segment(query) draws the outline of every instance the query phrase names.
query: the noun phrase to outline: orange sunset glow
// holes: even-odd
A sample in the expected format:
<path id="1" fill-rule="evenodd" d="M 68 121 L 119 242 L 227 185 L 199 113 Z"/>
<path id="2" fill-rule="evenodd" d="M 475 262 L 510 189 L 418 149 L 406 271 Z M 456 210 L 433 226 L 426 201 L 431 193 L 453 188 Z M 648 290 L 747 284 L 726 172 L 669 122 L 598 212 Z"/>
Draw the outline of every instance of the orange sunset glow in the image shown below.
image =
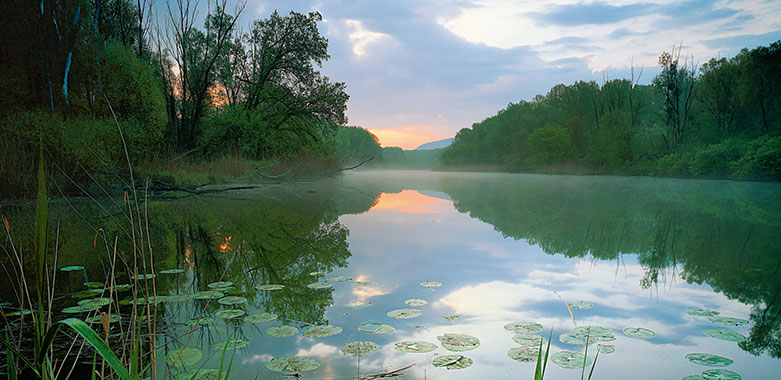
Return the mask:
<path id="1" fill-rule="evenodd" d="M 443 199 L 427 196 L 413 190 L 404 190 L 399 193 L 381 193 L 379 200 L 371 210 L 398 210 L 409 213 L 429 213 L 436 212 L 438 207 L 451 203 Z"/>
<path id="2" fill-rule="evenodd" d="M 381 146 L 386 147 L 399 147 L 405 150 L 413 150 L 422 144 L 447 138 L 452 136 L 439 131 L 440 125 L 408 125 L 394 129 L 380 128 L 366 129 L 374 134 L 379 138 Z"/>

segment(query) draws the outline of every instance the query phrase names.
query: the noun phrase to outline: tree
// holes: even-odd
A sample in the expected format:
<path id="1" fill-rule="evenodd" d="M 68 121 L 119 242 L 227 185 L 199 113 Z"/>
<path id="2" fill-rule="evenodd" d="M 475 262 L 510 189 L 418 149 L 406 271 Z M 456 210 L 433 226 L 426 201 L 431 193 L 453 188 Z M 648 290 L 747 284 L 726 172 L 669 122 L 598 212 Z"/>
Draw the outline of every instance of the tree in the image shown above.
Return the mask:
<path id="1" fill-rule="evenodd" d="M 707 115 L 716 123 L 718 131 L 724 135 L 732 131 L 737 113 L 737 101 L 736 92 L 739 72 L 737 65 L 725 58 L 718 59 L 714 58 L 702 65 L 699 81 L 700 104 Z"/>
<path id="2" fill-rule="evenodd" d="M 681 47 L 679 47 L 677 53 L 673 46 L 672 53 L 663 52 L 659 58 L 659 64 L 663 69 L 651 82 L 664 93 L 663 112 L 667 129 L 667 135 L 673 144 L 677 145 L 683 142 L 691 116 L 692 105 L 694 101 L 694 90 L 697 68 L 692 58 L 691 62 L 687 56 L 682 63 L 680 59 Z M 669 143 L 666 137 L 665 142 Z"/>
<path id="3" fill-rule="evenodd" d="M 376 156 L 382 151 L 377 136 L 370 132 L 362 128 L 353 126 L 346 127 L 340 127 L 335 137 L 336 149 L 336 156 L 341 165 L 353 165 L 359 163 Z"/>

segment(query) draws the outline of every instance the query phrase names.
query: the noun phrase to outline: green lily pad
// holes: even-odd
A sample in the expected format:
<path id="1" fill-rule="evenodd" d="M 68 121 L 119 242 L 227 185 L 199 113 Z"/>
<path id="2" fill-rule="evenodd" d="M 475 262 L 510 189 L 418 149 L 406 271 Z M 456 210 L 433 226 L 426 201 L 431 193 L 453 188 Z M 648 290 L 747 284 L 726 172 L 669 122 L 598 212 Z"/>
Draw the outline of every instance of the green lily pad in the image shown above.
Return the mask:
<path id="1" fill-rule="evenodd" d="M 326 274 L 326 272 L 322 271 L 317 271 L 313 272 L 310 272 L 309 275 L 314 277 L 321 276 Z"/>
<path id="2" fill-rule="evenodd" d="M 322 326 L 315 326 L 305 329 L 302 334 L 305 336 L 315 338 L 322 337 L 326 337 L 338 334 L 344 330 L 341 327 L 328 325 L 324 325 Z"/>
<path id="3" fill-rule="evenodd" d="M 172 365 L 176 359 L 176 365 L 189 366 L 195 365 L 197 363 L 201 360 L 203 356 L 203 352 L 199 349 L 195 348 L 187 347 L 181 350 L 181 354 L 179 354 L 179 350 L 175 350 L 170 352 L 166 355 L 166 360 L 169 365 Z"/>
<path id="4" fill-rule="evenodd" d="M 217 282 L 214 282 L 207 284 L 207 287 L 211 289 L 222 288 L 229 287 L 233 286 L 233 282 L 227 281 L 221 281 Z"/>
<path id="5" fill-rule="evenodd" d="M 739 374 L 732 371 L 721 369 L 710 369 L 702 372 L 702 377 L 708 380 L 740 380 L 743 378 Z"/>
<path id="6" fill-rule="evenodd" d="M 89 307 L 93 309 L 96 309 L 111 303 L 111 299 L 102 297 L 100 298 L 83 299 L 76 303 L 80 306 Z"/>
<path id="7" fill-rule="evenodd" d="M 78 265 L 72 265 L 68 266 L 65 266 L 60 268 L 59 270 L 65 272 L 78 271 L 83 270 L 86 268 L 84 266 Z"/>
<path id="8" fill-rule="evenodd" d="M 192 295 L 190 294 L 180 294 L 178 295 L 170 295 L 165 297 L 164 301 L 167 302 L 183 302 L 192 299 Z"/>
<path id="9" fill-rule="evenodd" d="M 714 316 L 710 316 L 706 318 L 711 322 L 718 325 L 727 326 L 741 326 L 749 323 L 749 321 L 742 319 L 730 317 Z"/>
<path id="10" fill-rule="evenodd" d="M 226 379 L 224 371 L 223 372 L 223 379 L 218 378 L 219 374 L 218 370 L 214 369 L 201 369 L 197 371 L 184 374 L 180 377 L 183 379 L 190 380 L 221 380 Z"/>
<path id="11" fill-rule="evenodd" d="M 87 323 L 92 324 L 102 323 L 102 315 L 96 315 L 85 319 L 86 324 Z M 108 319 L 109 324 L 110 323 L 114 323 L 119 322 L 120 318 L 121 317 L 117 314 L 112 314 Z"/>
<path id="12" fill-rule="evenodd" d="M 326 280 L 332 282 L 341 282 L 352 281 L 353 279 L 352 277 L 346 276 L 330 276 L 332 277 L 327 277 Z"/>
<path id="13" fill-rule="evenodd" d="M 611 330 L 606 328 L 599 326 L 580 326 L 573 331 L 579 335 L 593 337 L 612 336 Z"/>
<path id="14" fill-rule="evenodd" d="M 256 289 L 263 291 L 271 291 L 284 289 L 285 285 L 277 284 L 261 284 L 263 285 L 258 285 L 257 284 Z"/>
<path id="15" fill-rule="evenodd" d="M 424 353 L 433 351 L 437 349 L 437 345 L 432 343 L 421 341 L 404 341 L 395 343 L 395 349 L 399 351 L 413 353 Z"/>
<path id="16" fill-rule="evenodd" d="M 154 274 L 140 274 L 137 276 L 134 275 L 130 277 L 132 278 L 132 279 L 141 281 L 144 280 L 154 279 L 157 276 Z"/>
<path id="17" fill-rule="evenodd" d="M 216 318 L 227 319 L 231 319 L 238 318 L 245 315 L 247 313 L 243 310 L 233 309 L 225 309 L 227 310 L 222 310 L 218 311 L 214 314 Z"/>
<path id="18" fill-rule="evenodd" d="M 507 351 L 507 355 L 512 359 L 523 363 L 536 362 L 538 358 L 539 348 L 530 346 L 523 346 L 519 347 L 513 347 Z"/>
<path id="19" fill-rule="evenodd" d="M 542 336 L 536 334 L 524 333 L 513 335 L 512 340 L 521 346 L 525 346 L 538 347 L 546 341 Z"/>
<path id="20" fill-rule="evenodd" d="M 655 333 L 649 329 L 641 328 L 632 328 L 630 327 L 623 330 L 626 335 L 634 338 L 641 339 L 650 339 L 654 337 Z"/>
<path id="21" fill-rule="evenodd" d="M 130 284 L 118 284 L 114 285 L 114 290 L 119 291 L 123 291 L 130 290 L 132 285 Z"/>
<path id="22" fill-rule="evenodd" d="M 461 314 L 449 314 L 451 315 L 442 316 L 443 319 L 445 319 L 449 321 L 453 321 L 461 317 Z"/>
<path id="23" fill-rule="evenodd" d="M 458 352 L 473 350 L 480 346 L 480 342 L 478 338 L 464 334 L 455 334 L 447 333 L 436 338 L 441 342 L 442 347 L 448 350 Z"/>
<path id="24" fill-rule="evenodd" d="M 312 359 L 304 357 L 281 357 L 277 358 L 273 358 L 270 363 L 267 363 L 266 366 L 269 370 L 277 372 L 290 373 L 304 372 L 313 370 L 321 366 L 318 362 Z"/>
<path id="25" fill-rule="evenodd" d="M 442 284 L 440 282 L 430 281 L 425 281 L 420 283 L 421 286 L 429 288 L 440 287 L 441 287 Z"/>
<path id="26" fill-rule="evenodd" d="M 698 375 L 690 375 L 683 378 L 681 379 L 684 380 L 708 380 L 702 376 Z"/>
<path id="27" fill-rule="evenodd" d="M 219 299 L 218 302 L 219 303 L 223 305 L 230 305 L 243 304 L 248 302 L 247 298 L 238 296 L 228 296 Z"/>
<path id="28" fill-rule="evenodd" d="M 472 365 L 473 363 L 472 359 L 461 355 L 444 355 L 446 356 L 441 356 L 433 360 L 432 364 L 436 367 L 443 367 L 449 370 L 466 368 Z"/>
<path id="29" fill-rule="evenodd" d="M 348 343 L 341 347 L 342 352 L 347 355 L 364 357 L 369 355 L 377 351 L 381 347 L 375 343 L 371 342 L 360 342 L 356 341 Z"/>
<path id="30" fill-rule="evenodd" d="M 568 333 L 564 333 L 559 336 L 559 339 L 562 343 L 574 345 L 584 345 L 588 342 L 589 344 L 597 342 L 600 338 L 596 336 L 589 336 L 587 340 L 587 336 L 580 335 L 574 332 L 570 332 Z"/>
<path id="31" fill-rule="evenodd" d="M 705 316 L 703 317 L 714 316 L 721 314 L 717 311 L 707 310 L 707 309 L 690 308 L 688 309 L 683 310 L 684 313 L 694 316 Z"/>
<path id="32" fill-rule="evenodd" d="M 95 297 L 96 293 L 92 291 L 97 290 L 95 289 L 87 289 L 87 290 L 80 292 L 72 294 L 71 295 L 72 298 L 79 299 L 90 298 Z"/>
<path id="33" fill-rule="evenodd" d="M 408 299 L 404 301 L 404 303 L 410 306 L 415 307 L 422 306 L 428 304 L 428 301 L 420 299 Z"/>
<path id="34" fill-rule="evenodd" d="M 609 354 L 615 352 L 615 346 L 613 345 L 605 345 L 599 344 L 597 347 L 597 349 L 600 353 L 605 354 Z"/>
<path id="35" fill-rule="evenodd" d="M 686 355 L 685 354 L 685 358 L 694 363 L 707 366 L 720 367 L 731 365 L 734 361 L 728 358 L 716 355 L 704 353 L 691 353 Z"/>
<path id="36" fill-rule="evenodd" d="M 567 351 L 562 351 L 554 353 L 551 357 L 551 361 L 556 364 L 564 368 L 570 369 L 587 367 L 591 365 L 592 359 L 586 357 L 582 353 Z"/>
<path id="37" fill-rule="evenodd" d="M 317 283 L 312 283 L 307 285 L 308 288 L 313 289 L 320 289 L 333 288 L 333 284 L 326 282 L 315 282 Z"/>
<path id="38" fill-rule="evenodd" d="M 567 302 L 567 304 L 570 308 L 577 309 L 586 310 L 584 309 L 589 309 L 593 308 L 593 304 L 588 302 L 582 301 L 571 301 Z"/>
<path id="39" fill-rule="evenodd" d="M 373 304 L 369 301 L 353 301 L 351 302 L 346 304 L 346 306 L 352 308 L 357 309 L 361 309 L 366 308 L 372 305 Z"/>
<path id="40" fill-rule="evenodd" d="M 30 310 L 24 310 L 22 311 L 16 311 L 5 314 L 6 316 L 11 317 L 26 315 L 30 315 L 34 313 Z M 70 312 L 73 313 L 77 313 L 82 311 L 73 311 L 75 312 Z M 90 311 L 95 310 L 90 308 L 91 309 L 89 309 L 85 311 Z M 68 311 L 63 310 L 64 313 L 68 313 Z M 81 308 L 78 306 L 74 307 L 77 308 Z"/>
<path id="41" fill-rule="evenodd" d="M 184 273 L 184 270 L 182 269 L 168 269 L 166 270 L 162 270 L 157 273 L 166 274 L 177 274 Z"/>
<path id="42" fill-rule="evenodd" d="M 102 288 L 100 289 L 104 288 L 104 283 L 91 281 L 92 282 L 87 282 L 83 283 L 83 285 L 89 288 L 95 289 Z"/>
<path id="43" fill-rule="evenodd" d="M 97 288 L 94 288 L 90 289 L 86 289 L 88 290 L 84 291 L 92 296 L 103 293 L 103 292 L 108 290 L 109 289 Z"/>
<path id="44" fill-rule="evenodd" d="M 202 325 L 206 325 L 211 323 L 216 319 L 209 317 L 203 317 L 199 319 L 197 318 L 191 319 L 185 322 L 186 325 L 191 326 Z"/>
<path id="45" fill-rule="evenodd" d="M 212 349 L 220 351 L 224 349 L 230 350 L 234 350 L 243 348 L 247 347 L 251 343 L 247 340 L 241 339 L 228 339 L 228 340 L 213 344 Z M 226 346 L 227 343 L 227 348 Z"/>
<path id="46" fill-rule="evenodd" d="M 279 317 L 275 314 L 271 313 L 260 313 L 256 314 L 249 315 L 244 318 L 244 322 L 249 323 L 261 323 L 275 320 Z"/>
<path id="47" fill-rule="evenodd" d="M 378 283 L 377 283 L 373 281 L 355 281 L 354 283 L 353 281 L 353 286 L 360 287 L 378 287 Z"/>
<path id="48" fill-rule="evenodd" d="M 369 322 L 371 323 L 366 323 L 360 324 L 357 328 L 359 331 L 367 333 L 384 334 L 388 334 L 392 333 L 397 330 L 392 326 L 385 324 L 373 322 Z"/>
<path id="49" fill-rule="evenodd" d="M 705 329 L 704 331 L 705 335 L 718 339 L 733 342 L 740 342 L 746 339 L 744 335 L 738 333 L 730 330 L 724 329 Z"/>
<path id="50" fill-rule="evenodd" d="M 423 328 L 426 326 L 419 324 L 408 324 L 409 327 L 416 328 Z"/>
<path id="51" fill-rule="evenodd" d="M 293 326 L 274 326 L 268 328 L 265 330 L 266 334 L 277 337 L 289 337 L 294 335 L 298 333 L 299 329 Z"/>
<path id="52" fill-rule="evenodd" d="M 397 309 L 387 313 L 388 316 L 397 319 L 409 319 L 417 317 L 422 315 L 422 311 L 415 309 Z"/>
<path id="53" fill-rule="evenodd" d="M 223 292 L 208 290 L 210 291 L 201 291 L 191 294 L 192 298 L 201 300 L 214 299 L 219 299 L 225 296 Z"/>
<path id="54" fill-rule="evenodd" d="M 543 326 L 541 324 L 533 322 L 515 322 L 504 325 L 504 329 L 516 333 L 533 333 L 538 332 L 543 330 Z"/>

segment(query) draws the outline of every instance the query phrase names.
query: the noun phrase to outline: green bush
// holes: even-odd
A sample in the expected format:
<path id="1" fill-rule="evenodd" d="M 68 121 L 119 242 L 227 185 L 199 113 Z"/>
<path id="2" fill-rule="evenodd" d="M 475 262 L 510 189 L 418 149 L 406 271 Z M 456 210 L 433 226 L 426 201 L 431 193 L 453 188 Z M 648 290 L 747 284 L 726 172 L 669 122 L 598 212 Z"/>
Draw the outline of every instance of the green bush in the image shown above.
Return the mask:
<path id="1" fill-rule="evenodd" d="M 760 179 L 781 180 L 781 136 L 772 136 L 766 135 L 755 139 L 748 143 L 744 155 L 738 161 L 734 162 L 730 165 L 734 176 L 741 179 Z"/>
<path id="2" fill-rule="evenodd" d="M 531 150 L 531 155 L 526 161 L 533 166 L 541 166 L 564 161 L 574 156 L 574 149 L 571 144 L 569 132 L 564 128 L 551 124 L 546 124 L 545 126 L 536 129 L 528 136 L 527 143 Z"/>
<path id="3" fill-rule="evenodd" d="M 726 178 L 731 174 L 730 163 L 738 160 L 744 154 L 746 147 L 745 141 L 737 138 L 732 138 L 719 143 L 698 147 L 691 155 L 691 161 L 689 164 L 689 171 L 693 177 Z"/>

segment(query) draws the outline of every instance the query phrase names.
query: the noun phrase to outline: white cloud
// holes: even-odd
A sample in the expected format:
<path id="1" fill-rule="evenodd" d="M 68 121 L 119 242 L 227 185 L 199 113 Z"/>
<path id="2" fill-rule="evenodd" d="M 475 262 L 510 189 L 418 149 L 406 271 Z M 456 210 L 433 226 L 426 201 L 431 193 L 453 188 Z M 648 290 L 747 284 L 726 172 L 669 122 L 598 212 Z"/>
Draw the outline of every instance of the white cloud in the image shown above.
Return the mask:
<path id="1" fill-rule="evenodd" d="M 350 31 L 348 35 L 349 40 L 352 42 L 352 50 L 355 55 L 359 57 L 366 55 L 369 48 L 373 46 L 385 43 L 396 43 L 395 39 L 388 34 L 372 31 L 366 28 L 361 21 L 350 19 L 343 20 L 344 24 Z"/>

